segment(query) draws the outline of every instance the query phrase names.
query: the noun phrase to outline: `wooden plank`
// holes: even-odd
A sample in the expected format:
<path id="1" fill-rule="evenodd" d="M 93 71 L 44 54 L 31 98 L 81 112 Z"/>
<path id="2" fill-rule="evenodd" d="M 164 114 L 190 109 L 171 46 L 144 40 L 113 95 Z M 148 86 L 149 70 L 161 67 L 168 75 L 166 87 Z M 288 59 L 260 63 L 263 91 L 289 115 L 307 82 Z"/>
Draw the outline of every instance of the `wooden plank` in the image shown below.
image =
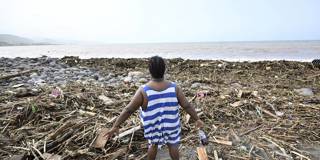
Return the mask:
<path id="1" fill-rule="evenodd" d="M 199 147 L 197 147 L 197 151 L 199 160 L 208 160 L 208 157 L 206 152 L 206 148 L 203 146 Z"/>
<path id="2" fill-rule="evenodd" d="M 232 146 L 232 141 L 220 140 L 216 139 L 214 140 L 210 140 L 210 142 L 221 144 L 228 145 L 228 146 Z"/>
<path id="3" fill-rule="evenodd" d="M 134 127 L 119 134 L 119 135 L 112 139 L 115 140 L 116 140 L 131 134 L 136 131 L 142 128 L 140 127 L 142 126 L 138 126 Z"/>
<path id="4" fill-rule="evenodd" d="M 110 130 L 107 128 L 102 128 L 98 131 L 98 135 L 97 138 L 96 138 L 94 143 L 93 146 L 95 148 L 104 148 L 105 145 L 108 139 L 105 137 L 103 136 Z"/>

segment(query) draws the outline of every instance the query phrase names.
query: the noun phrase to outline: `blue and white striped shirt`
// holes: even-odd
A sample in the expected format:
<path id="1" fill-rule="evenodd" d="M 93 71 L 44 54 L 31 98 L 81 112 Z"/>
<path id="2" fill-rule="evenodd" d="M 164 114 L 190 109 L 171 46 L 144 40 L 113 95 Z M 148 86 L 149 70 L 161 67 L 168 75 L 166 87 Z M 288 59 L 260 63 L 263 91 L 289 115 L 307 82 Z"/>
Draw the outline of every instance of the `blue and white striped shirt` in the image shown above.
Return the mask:
<path id="1" fill-rule="evenodd" d="M 165 144 L 179 144 L 180 140 L 180 136 L 181 128 L 180 124 L 179 107 L 178 101 L 176 93 L 176 83 L 171 83 L 169 87 L 162 91 L 156 91 L 146 85 L 143 86 L 143 89 L 147 96 L 148 104 L 146 110 L 141 110 L 141 114 L 140 114 L 144 129 L 144 135 L 150 144 L 164 145 Z"/>

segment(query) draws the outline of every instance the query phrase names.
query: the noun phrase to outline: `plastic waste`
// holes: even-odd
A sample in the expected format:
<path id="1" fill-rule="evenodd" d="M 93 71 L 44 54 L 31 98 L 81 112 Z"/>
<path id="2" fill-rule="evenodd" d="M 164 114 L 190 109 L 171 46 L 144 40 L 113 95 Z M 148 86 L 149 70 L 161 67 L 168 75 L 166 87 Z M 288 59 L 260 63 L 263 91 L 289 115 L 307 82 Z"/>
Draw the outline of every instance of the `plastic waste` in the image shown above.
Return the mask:
<path id="1" fill-rule="evenodd" d="M 199 130 L 198 133 L 200 140 L 201 144 L 204 145 L 208 145 L 208 141 L 209 142 L 207 137 L 204 131 L 203 130 Z"/>

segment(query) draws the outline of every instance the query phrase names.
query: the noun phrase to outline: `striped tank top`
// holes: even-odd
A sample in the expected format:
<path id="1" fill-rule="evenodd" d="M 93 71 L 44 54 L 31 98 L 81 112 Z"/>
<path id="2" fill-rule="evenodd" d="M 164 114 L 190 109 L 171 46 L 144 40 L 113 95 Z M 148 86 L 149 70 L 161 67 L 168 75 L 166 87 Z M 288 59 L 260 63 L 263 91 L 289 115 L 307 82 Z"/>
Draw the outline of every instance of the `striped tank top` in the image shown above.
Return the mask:
<path id="1" fill-rule="evenodd" d="M 146 109 L 144 110 L 140 107 L 141 113 L 140 114 L 144 130 L 144 137 L 148 140 L 149 144 L 156 144 L 160 146 L 166 144 L 179 144 L 180 140 L 180 136 L 181 128 L 180 124 L 179 107 L 178 100 L 176 94 L 176 83 L 171 83 L 169 87 L 162 91 L 156 91 L 146 85 L 143 86 L 143 89 L 147 96 L 148 104 Z"/>

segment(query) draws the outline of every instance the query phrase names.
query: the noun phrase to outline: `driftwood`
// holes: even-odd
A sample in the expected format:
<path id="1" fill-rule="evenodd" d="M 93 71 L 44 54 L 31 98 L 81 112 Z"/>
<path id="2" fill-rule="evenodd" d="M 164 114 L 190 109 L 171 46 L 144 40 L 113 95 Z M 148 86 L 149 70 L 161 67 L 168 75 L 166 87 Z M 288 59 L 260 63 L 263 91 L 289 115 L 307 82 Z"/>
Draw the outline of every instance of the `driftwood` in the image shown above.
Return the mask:
<path id="1" fill-rule="evenodd" d="M 134 127 L 121 133 L 117 136 L 112 139 L 115 140 L 116 140 L 126 136 L 135 132 L 140 129 L 141 129 L 141 126 L 138 126 Z"/>
<path id="2" fill-rule="evenodd" d="M 94 142 L 93 147 L 98 148 L 104 148 L 105 145 L 108 139 L 105 137 L 104 138 L 105 134 L 110 130 L 107 128 L 102 128 L 98 131 L 98 135 Z"/>
<path id="3" fill-rule="evenodd" d="M 197 151 L 199 160 L 209 160 L 207 155 L 206 148 L 203 146 L 199 146 L 201 147 L 197 147 Z"/>
<path id="4" fill-rule="evenodd" d="M 37 72 L 39 70 L 33 69 L 31 70 L 24 71 L 14 74 L 12 74 L 0 77 L 0 82 L 2 80 L 6 80 L 16 77 L 22 76 L 26 74 L 29 74 L 33 72 Z"/>

